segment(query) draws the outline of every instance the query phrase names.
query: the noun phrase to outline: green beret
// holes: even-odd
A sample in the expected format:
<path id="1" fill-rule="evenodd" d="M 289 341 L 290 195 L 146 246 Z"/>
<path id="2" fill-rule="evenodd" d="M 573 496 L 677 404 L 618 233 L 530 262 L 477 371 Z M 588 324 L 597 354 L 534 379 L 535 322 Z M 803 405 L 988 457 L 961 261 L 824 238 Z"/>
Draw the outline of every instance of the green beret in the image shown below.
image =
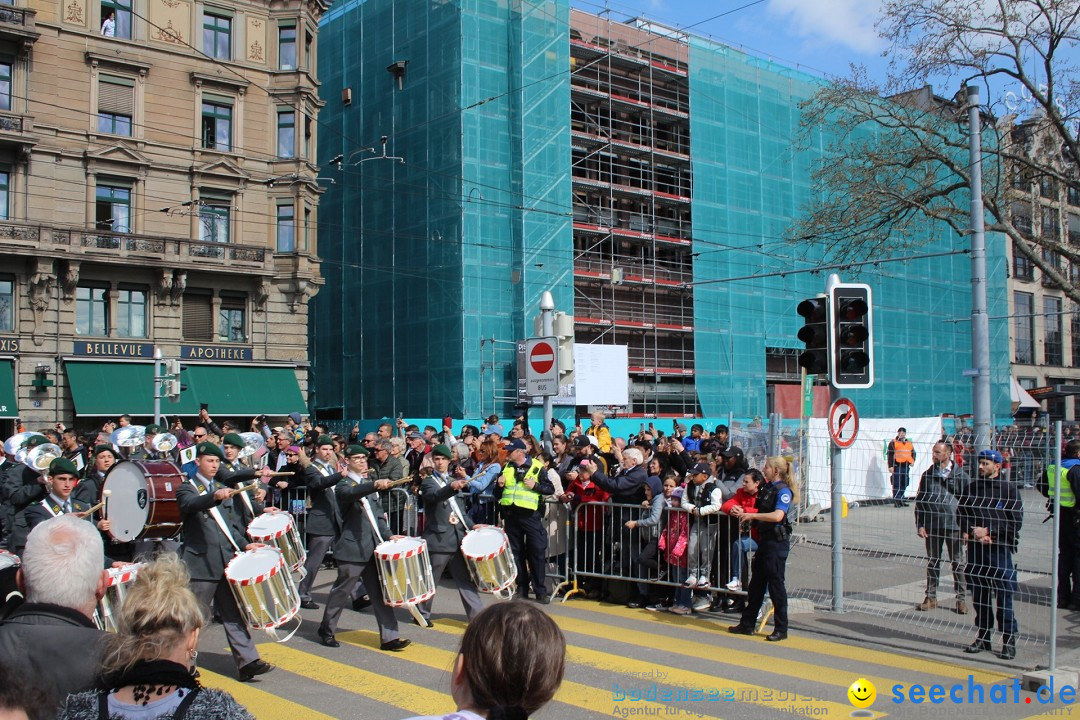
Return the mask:
<path id="1" fill-rule="evenodd" d="M 369 450 L 362 445 L 354 444 L 346 447 L 345 452 L 346 457 L 357 455 L 369 456 Z"/>
<path id="2" fill-rule="evenodd" d="M 432 450 L 432 455 L 439 456 L 449 459 L 453 459 L 453 453 L 450 447 L 444 444 L 438 444 Z"/>
<path id="3" fill-rule="evenodd" d="M 244 448 L 246 444 L 243 438 L 238 433 L 227 433 L 223 439 L 223 445 L 231 445 L 240 449 Z"/>
<path id="4" fill-rule="evenodd" d="M 35 434 L 26 439 L 21 446 L 26 449 L 30 449 L 52 442 L 44 435 Z"/>
<path id="5" fill-rule="evenodd" d="M 94 458 L 102 453 L 107 452 L 111 453 L 116 457 L 116 452 L 114 448 L 110 445 L 106 444 L 102 444 L 96 446 L 93 451 Z"/>
<path id="6" fill-rule="evenodd" d="M 161 432 L 161 427 L 155 424 L 151 424 L 144 427 L 144 435 L 157 434 Z"/>
<path id="7" fill-rule="evenodd" d="M 203 442 L 196 445 L 197 457 L 201 457 L 205 455 L 211 455 L 223 460 L 225 459 L 224 454 L 220 447 L 210 442 Z"/>
<path id="8" fill-rule="evenodd" d="M 332 437 L 328 435 L 320 435 L 316 442 L 316 447 L 327 445 L 333 445 L 334 441 Z"/>
<path id="9" fill-rule="evenodd" d="M 52 476 L 66 474 L 78 477 L 78 472 L 77 468 L 73 462 L 65 458 L 57 458 L 50 463 L 49 470 L 49 475 Z"/>

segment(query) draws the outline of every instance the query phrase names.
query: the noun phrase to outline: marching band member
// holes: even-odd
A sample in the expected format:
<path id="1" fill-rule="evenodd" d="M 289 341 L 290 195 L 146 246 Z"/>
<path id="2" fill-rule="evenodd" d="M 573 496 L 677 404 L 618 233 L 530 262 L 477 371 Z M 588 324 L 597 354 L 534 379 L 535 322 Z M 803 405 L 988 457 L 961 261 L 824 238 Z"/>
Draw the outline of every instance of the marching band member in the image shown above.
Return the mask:
<path id="1" fill-rule="evenodd" d="M 269 475 L 273 472 L 268 466 L 260 469 L 244 465 L 239 459 L 239 454 L 246 444 L 240 434 L 230 433 L 223 438 L 223 450 L 224 458 L 214 479 L 218 482 L 232 488 L 240 487 L 249 484 L 258 477 L 261 482 L 260 491 L 265 496 Z M 253 514 L 255 513 L 246 492 L 240 495 L 241 500 Z"/>
<path id="2" fill-rule="evenodd" d="M 91 506 L 72 497 L 73 490 L 78 479 L 78 471 L 73 461 L 58 457 L 50 464 L 47 483 L 48 493 L 44 499 L 27 507 L 25 513 L 27 527 L 31 530 L 39 524 L 51 518 L 70 513 L 86 513 Z M 108 521 L 103 520 L 98 523 L 98 530 L 108 529 Z M 91 520 L 90 516 L 85 516 L 86 520 Z"/>
<path id="3" fill-rule="evenodd" d="M 441 444 L 432 449 L 431 456 L 435 470 L 421 483 L 421 497 L 424 504 L 425 522 L 423 537 L 427 542 L 431 565 L 432 576 L 437 583 L 448 565 L 459 592 L 467 617 L 471 621 L 484 607 L 460 550 L 461 542 L 472 526 L 462 507 L 461 494 L 468 486 L 470 480 L 466 478 L 453 479 L 448 472 L 453 453 L 447 445 Z M 418 606 L 429 628 L 432 624 L 430 618 L 433 597 Z"/>
<path id="4" fill-rule="evenodd" d="M 307 609 L 319 609 L 318 605 L 311 599 L 311 589 L 318 571 L 329 548 L 342 529 L 342 518 L 338 503 L 335 499 L 335 487 L 342 479 L 342 474 L 334 468 L 336 458 L 333 440 L 330 436 L 322 435 L 316 441 L 316 457 L 305 470 L 304 483 L 308 490 L 308 496 L 311 506 L 307 513 L 306 528 L 308 557 L 304 567 L 307 574 L 298 588 L 301 600 L 301 607 Z"/>
<path id="5" fill-rule="evenodd" d="M 8 540 L 8 549 L 18 555 L 22 554 L 29 531 L 25 516 L 26 509 L 46 497 L 45 477 L 39 472 L 23 463 L 17 463 L 9 469 L 3 480 L 3 484 L 0 488 L 0 496 L 9 507 L 9 517 L 13 517 L 11 530 Z M 23 448 L 30 450 L 49 441 L 43 435 L 33 435 L 23 443 Z"/>
<path id="6" fill-rule="evenodd" d="M 322 644 L 328 647 L 341 647 L 335 635 L 341 612 L 350 601 L 358 580 L 362 580 L 371 596 L 372 608 L 380 633 L 381 649 L 385 651 L 400 651 L 409 645 L 411 641 L 399 637 L 397 619 L 392 608 L 385 605 L 374 555 L 375 547 L 385 539 L 396 539 L 402 536 L 391 536 L 377 491 L 389 490 L 391 484 L 389 480 L 359 481 L 353 477 L 346 477 L 335 487 L 336 501 L 341 507 L 340 525 L 341 532 L 333 547 L 338 573 L 331 590 L 318 632 Z M 360 445 L 352 445 L 345 448 L 350 468 L 359 467 L 358 457 L 367 456 L 367 450 Z M 319 440 L 319 454 L 328 449 L 323 436 Z M 332 453 L 332 440 L 329 448 Z"/>
<path id="7" fill-rule="evenodd" d="M 191 575 L 191 588 L 206 612 L 211 600 L 220 614 L 227 639 L 237 666 L 240 680 L 246 682 L 273 669 L 270 664 L 260 659 L 251 635 L 224 574 L 225 566 L 241 550 L 257 548 L 260 544 L 247 544 L 245 530 L 251 519 L 246 506 L 229 488 L 214 480 L 225 454 L 215 445 L 204 441 L 197 446 L 198 470 L 194 479 L 183 482 L 175 493 L 183 525 L 183 541 L 181 555 Z M 258 500 L 254 506 L 257 512 L 263 512 Z"/>
<path id="8" fill-rule="evenodd" d="M 93 461 L 87 468 L 84 478 L 77 485 L 71 496 L 75 500 L 90 506 L 96 505 L 101 496 L 105 475 L 117 461 L 116 452 L 111 445 L 103 444 L 94 447 Z M 135 554 L 135 541 L 119 542 L 108 533 L 109 525 L 102 528 L 107 557 L 116 561 L 133 562 Z M 94 516 L 99 520 L 104 519 L 106 512 L 100 509 Z"/>

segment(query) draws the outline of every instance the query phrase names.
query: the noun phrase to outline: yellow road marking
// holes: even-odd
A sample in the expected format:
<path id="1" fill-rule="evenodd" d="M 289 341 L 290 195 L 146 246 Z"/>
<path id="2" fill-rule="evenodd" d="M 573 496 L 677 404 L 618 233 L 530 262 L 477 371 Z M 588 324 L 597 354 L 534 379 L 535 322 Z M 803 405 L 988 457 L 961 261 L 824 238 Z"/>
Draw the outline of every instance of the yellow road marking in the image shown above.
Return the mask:
<path id="1" fill-rule="evenodd" d="M 792 692 L 744 683 L 715 675 L 669 667 L 661 668 L 668 674 L 664 679 L 655 681 L 658 686 L 668 685 L 706 692 L 715 691 L 719 696 L 715 702 L 723 702 L 721 693 L 728 693 L 732 702 L 767 707 L 787 712 L 800 712 L 804 709 L 822 709 L 814 716 L 834 717 L 836 713 L 850 714 L 850 705 L 822 700 Z M 626 678 L 626 691 L 642 691 L 642 683 L 651 683 L 660 665 L 654 662 L 634 660 L 630 657 L 597 651 L 573 645 L 567 645 L 567 657 L 569 661 L 612 673 L 614 679 Z M 434 630 L 456 635 L 463 632 L 463 624 L 457 620 L 436 620 Z M 627 638 L 634 632 L 619 627 L 617 632 L 605 637 L 618 641 L 635 642 Z M 761 667 L 762 656 L 745 653 L 746 667 Z M 671 645 L 670 639 L 652 636 L 648 641 L 637 641 L 648 647 L 658 647 L 655 641 L 664 640 L 666 645 Z M 553 618 L 561 625 L 567 618 L 553 614 Z M 715 655 L 717 648 L 705 645 L 710 655 Z M 822 673 L 818 667 L 818 674 L 810 679 L 820 682 Z M 885 718 L 887 714 L 875 711 L 875 718 Z M 773 659 L 769 659 L 767 670 L 772 671 Z M 585 634 L 599 636 L 594 630 Z M 842 685 L 850 685 L 851 679 Z M 725 656 L 731 651 L 724 649 Z"/>
<path id="2" fill-rule="evenodd" d="M 441 715 L 456 709 L 449 695 L 395 679 L 386 673 L 370 672 L 275 643 L 262 643 L 257 646 L 262 657 L 286 671 L 397 707 L 416 715 Z M 415 661 L 423 651 L 415 646 L 398 654 L 405 660 Z M 305 712 L 291 716 L 290 720 L 302 717 L 307 720 L 308 714 Z"/>
<path id="3" fill-rule="evenodd" d="M 717 717 L 680 709 L 675 706 L 656 702 L 623 700 L 616 700 L 612 690 L 596 688 L 564 679 L 554 698 L 556 702 L 609 716 L 620 716 L 622 710 L 633 708 L 640 714 L 648 713 L 649 717 L 680 718 L 685 720 Z M 421 644 L 421 651 L 405 659 L 412 662 L 432 668 L 449 672 L 457 656 L 456 652 Z M 335 635 L 339 641 L 376 652 L 379 641 L 378 634 L 372 631 L 358 630 Z M 435 629 L 453 635 L 460 635 L 464 630 L 457 625 L 446 625 L 448 621 L 437 620 Z"/>
<path id="4" fill-rule="evenodd" d="M 200 669 L 200 681 L 207 687 L 226 691 L 251 712 L 257 720 L 295 720 L 300 717 L 306 720 L 334 720 L 333 716 L 323 714 L 269 692 L 258 689 L 252 685 L 205 670 Z"/>
<path id="5" fill-rule="evenodd" d="M 978 669 L 942 661 L 923 659 L 841 643 L 789 635 L 782 645 L 786 648 L 920 673 L 938 677 L 967 680 L 970 674 L 977 682 L 992 684 L 1011 679 L 1011 675 Z M 715 625 L 711 622 L 676 616 L 669 613 L 653 613 L 602 605 L 594 601 L 570 601 L 584 610 L 632 620 L 638 623 L 648 622 L 681 627 L 700 632 L 706 632 L 732 638 L 738 641 L 757 642 L 754 638 L 729 634 L 724 627 Z M 617 628 L 616 633 L 622 633 L 624 628 Z M 666 644 L 672 644 L 669 637 Z M 770 662 L 776 658 L 769 657 Z"/>

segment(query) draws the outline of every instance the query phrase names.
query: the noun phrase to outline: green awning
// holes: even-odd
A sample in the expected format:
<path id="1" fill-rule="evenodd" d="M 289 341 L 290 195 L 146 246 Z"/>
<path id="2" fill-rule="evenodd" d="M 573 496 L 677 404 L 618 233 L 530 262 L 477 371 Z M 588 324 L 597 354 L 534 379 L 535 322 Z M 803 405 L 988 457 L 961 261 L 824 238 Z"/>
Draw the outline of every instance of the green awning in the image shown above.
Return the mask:
<path id="1" fill-rule="evenodd" d="M 185 371 L 198 403 L 206 403 L 212 416 L 247 417 L 262 414 L 274 416 L 284 416 L 294 412 L 306 413 L 306 405 L 293 367 L 276 367 L 209 365 L 185 365 Z"/>
<path id="2" fill-rule="evenodd" d="M 154 365 L 150 363 L 110 362 L 85 362 L 68 360 L 64 365 L 77 416 L 117 416 L 125 413 L 137 416 L 152 416 L 154 411 Z M 184 415 L 193 416 L 199 413 L 199 402 L 191 390 L 187 369 L 181 370 L 181 385 L 189 385 L 189 390 L 182 393 L 179 402 L 174 403 L 165 398 L 161 399 L 161 413 L 166 416 Z"/>
<path id="3" fill-rule="evenodd" d="M 14 366 L 12 361 L 0 361 L 0 418 L 18 418 L 17 396 L 14 379 Z"/>

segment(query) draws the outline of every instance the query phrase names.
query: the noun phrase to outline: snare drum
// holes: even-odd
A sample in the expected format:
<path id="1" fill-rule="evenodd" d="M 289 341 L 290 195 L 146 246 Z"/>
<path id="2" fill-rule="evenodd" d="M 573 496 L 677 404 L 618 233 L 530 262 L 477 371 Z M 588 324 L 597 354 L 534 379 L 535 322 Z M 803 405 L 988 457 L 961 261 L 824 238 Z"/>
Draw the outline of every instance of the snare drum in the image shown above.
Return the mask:
<path id="1" fill-rule="evenodd" d="M 127 542 L 142 539 L 169 539 L 175 537 L 182 528 L 179 506 L 176 501 L 176 490 L 184 481 L 185 476 L 176 465 L 169 461 L 157 460 L 140 461 L 128 460 L 113 465 L 108 472 L 102 485 L 102 491 L 109 490 L 111 494 L 106 498 L 103 494 L 101 499 L 106 501 L 102 515 L 112 523 L 108 533 L 116 542 Z"/>
<path id="2" fill-rule="evenodd" d="M 249 627 L 259 629 L 270 629 L 279 627 L 296 616 L 300 606 L 300 597 L 295 583 L 286 565 L 281 551 L 273 547 L 262 547 L 236 555 L 225 568 L 225 575 L 236 599 L 237 604 Z"/>
<path id="3" fill-rule="evenodd" d="M 99 629 L 111 632 L 117 632 L 117 623 L 116 619 L 121 610 L 127 590 L 144 564 L 140 563 L 107 569 L 108 577 L 105 593 L 99 601 L 93 620 Z"/>
<path id="4" fill-rule="evenodd" d="M 281 552 L 286 565 L 291 572 L 297 572 L 301 570 L 307 558 L 306 551 L 301 541 L 296 522 L 289 513 L 281 513 L 263 514 L 253 520 L 247 528 L 247 533 L 253 541 L 275 547 Z"/>
<path id="5" fill-rule="evenodd" d="M 505 532 L 500 528 L 493 526 L 477 526 L 465 535 L 461 544 L 461 551 L 477 589 L 481 592 L 496 594 L 511 594 L 516 582 L 517 571 Z"/>
<path id="6" fill-rule="evenodd" d="M 433 597 L 435 593 L 435 583 L 433 579 L 426 541 L 415 536 L 381 542 L 375 549 L 374 554 L 378 567 L 385 605 L 400 607 L 418 604 Z"/>
<path id="7" fill-rule="evenodd" d="M 0 620 L 4 619 L 12 611 L 23 602 L 23 594 L 18 588 L 16 576 L 21 563 L 19 557 L 4 550 L 0 550 Z"/>

